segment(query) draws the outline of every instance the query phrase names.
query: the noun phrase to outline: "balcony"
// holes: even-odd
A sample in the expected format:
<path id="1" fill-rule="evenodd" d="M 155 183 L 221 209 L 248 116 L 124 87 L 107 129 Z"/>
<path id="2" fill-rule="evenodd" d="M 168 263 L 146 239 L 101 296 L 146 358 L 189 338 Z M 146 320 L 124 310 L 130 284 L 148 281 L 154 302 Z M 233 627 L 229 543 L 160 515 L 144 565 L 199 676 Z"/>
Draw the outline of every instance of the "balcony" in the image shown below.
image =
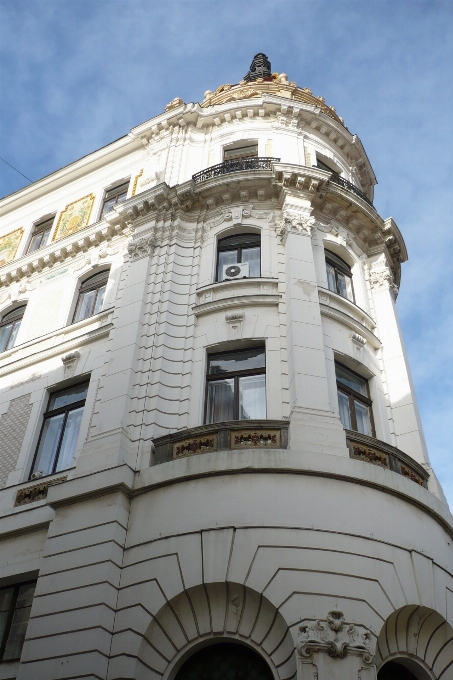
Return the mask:
<path id="1" fill-rule="evenodd" d="M 271 420 L 248 420 L 224 422 L 206 425 L 180 431 L 154 439 L 154 465 L 189 456 L 223 450 L 266 449 L 287 449 L 289 421 Z"/>
<path id="2" fill-rule="evenodd" d="M 375 210 L 376 210 L 373 204 L 365 194 L 356 186 L 345 178 L 341 177 L 338 173 L 332 172 L 329 181 L 340 186 L 345 189 L 353 192 L 363 200 Z"/>
<path id="3" fill-rule="evenodd" d="M 249 158 L 243 158 L 228 160 L 216 165 L 210 167 L 193 175 L 192 178 L 195 183 L 199 183 L 219 176 L 236 172 L 254 170 L 272 170 L 272 164 L 280 161 L 280 158 L 264 157 L 251 157 Z"/>
<path id="4" fill-rule="evenodd" d="M 396 448 L 372 437 L 350 430 L 345 430 L 346 436 L 347 444 L 351 458 L 379 466 L 397 473 L 426 488 L 429 476 L 425 469 L 408 455 Z"/>

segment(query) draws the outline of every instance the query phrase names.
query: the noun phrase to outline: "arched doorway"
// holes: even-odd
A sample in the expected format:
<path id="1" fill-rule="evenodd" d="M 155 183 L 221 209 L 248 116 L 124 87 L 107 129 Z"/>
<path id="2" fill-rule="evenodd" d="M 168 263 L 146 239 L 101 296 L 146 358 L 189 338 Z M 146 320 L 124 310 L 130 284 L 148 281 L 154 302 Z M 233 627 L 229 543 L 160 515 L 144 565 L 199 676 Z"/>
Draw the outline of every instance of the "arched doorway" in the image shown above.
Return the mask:
<path id="1" fill-rule="evenodd" d="M 258 653 L 248 647 L 239 644 L 227 642 L 229 643 L 218 643 L 202 648 L 187 659 L 176 675 L 175 680 L 273 680 L 273 675 L 268 665 Z"/>
<path id="2" fill-rule="evenodd" d="M 378 676 L 378 680 L 418 680 L 418 678 L 406 668 L 399 663 L 394 661 L 386 663 L 384 667 L 379 671 Z"/>

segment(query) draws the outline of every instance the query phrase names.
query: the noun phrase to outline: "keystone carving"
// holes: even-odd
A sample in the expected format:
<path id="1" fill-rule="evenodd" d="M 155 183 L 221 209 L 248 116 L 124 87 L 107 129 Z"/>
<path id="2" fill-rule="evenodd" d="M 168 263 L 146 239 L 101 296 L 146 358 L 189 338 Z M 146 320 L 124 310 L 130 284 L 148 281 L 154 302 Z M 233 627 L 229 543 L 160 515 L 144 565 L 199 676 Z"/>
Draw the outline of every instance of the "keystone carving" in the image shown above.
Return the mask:
<path id="1" fill-rule="evenodd" d="M 374 655 L 370 643 L 372 634 L 364 627 L 346 623 L 343 612 L 335 610 L 327 614 L 326 620 L 304 621 L 299 627 L 300 635 L 297 645 L 297 650 L 302 659 L 309 659 L 313 652 L 325 652 L 332 658 L 343 659 L 349 654 L 360 655 L 365 664 L 372 664 Z"/>
<path id="2" fill-rule="evenodd" d="M 151 255 L 153 242 L 151 236 L 146 236 L 132 241 L 128 244 L 127 248 L 131 262 L 134 262 L 144 257 L 147 257 Z"/>
<path id="3" fill-rule="evenodd" d="M 73 377 L 75 370 L 77 362 L 81 354 L 76 350 L 75 350 L 61 357 L 62 362 L 64 366 L 64 378 L 67 379 Z"/>

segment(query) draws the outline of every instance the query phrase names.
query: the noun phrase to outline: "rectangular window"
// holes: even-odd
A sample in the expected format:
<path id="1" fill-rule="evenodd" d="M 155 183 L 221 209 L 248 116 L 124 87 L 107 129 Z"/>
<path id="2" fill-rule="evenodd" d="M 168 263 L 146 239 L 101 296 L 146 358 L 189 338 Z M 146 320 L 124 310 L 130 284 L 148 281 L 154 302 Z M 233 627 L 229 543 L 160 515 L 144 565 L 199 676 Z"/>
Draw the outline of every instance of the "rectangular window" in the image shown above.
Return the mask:
<path id="1" fill-rule="evenodd" d="M 258 157 L 258 143 L 249 143 L 241 146 L 237 146 L 233 148 L 224 148 L 224 161 L 245 158 Z"/>
<path id="2" fill-rule="evenodd" d="M 339 364 L 335 364 L 337 384 L 338 399 L 340 419 L 345 429 L 356 431 L 369 436 L 375 436 L 372 414 L 372 402 L 370 398 L 369 391 L 368 381 L 352 371 Z"/>
<path id="3" fill-rule="evenodd" d="M 260 234 L 238 234 L 218 241 L 218 252 L 216 280 L 220 281 L 224 280 L 226 267 L 240 263 L 248 263 L 249 267 L 249 277 L 260 277 Z"/>
<path id="4" fill-rule="evenodd" d="M 43 475 L 49 475 L 71 467 L 81 423 L 88 387 L 88 382 L 84 382 L 51 394 L 44 419 L 31 474 L 39 472 Z"/>
<path id="5" fill-rule="evenodd" d="M 27 583 L 18 584 L 0 589 L 0 661 L 11 661 L 20 659 L 30 614 L 32 602 L 36 585 L 36 581 L 32 581 Z"/>
<path id="6" fill-rule="evenodd" d="M 266 419 L 265 350 L 264 346 L 245 350 L 241 350 L 210 355 L 208 359 L 207 387 L 206 392 L 206 410 L 205 423 L 213 423 L 234 420 Z"/>
<path id="7" fill-rule="evenodd" d="M 130 180 L 129 180 L 116 186 L 106 191 L 105 193 L 101 211 L 100 220 L 107 213 L 111 211 L 115 206 L 125 201 L 127 196 Z"/>
<path id="8" fill-rule="evenodd" d="M 48 244 L 49 238 L 54 221 L 55 215 L 50 217 L 36 223 L 34 225 L 30 242 L 26 253 L 31 253 L 38 250 L 42 248 Z"/>
<path id="9" fill-rule="evenodd" d="M 332 291 L 353 302 L 355 302 L 354 292 L 352 282 L 352 274 L 351 269 L 347 263 L 338 256 L 331 252 L 326 250 L 325 254 L 328 288 Z"/>

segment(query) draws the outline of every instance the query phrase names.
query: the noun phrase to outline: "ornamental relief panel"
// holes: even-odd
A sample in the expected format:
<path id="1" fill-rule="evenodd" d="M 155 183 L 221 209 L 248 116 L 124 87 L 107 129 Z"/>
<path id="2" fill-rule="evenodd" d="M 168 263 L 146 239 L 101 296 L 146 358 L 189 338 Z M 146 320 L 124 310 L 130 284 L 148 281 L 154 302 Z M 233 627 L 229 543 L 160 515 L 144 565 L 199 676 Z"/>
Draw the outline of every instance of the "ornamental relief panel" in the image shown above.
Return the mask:
<path id="1" fill-rule="evenodd" d="M 248 207 L 236 206 L 221 211 L 220 213 L 203 223 L 198 236 L 202 243 L 206 240 L 209 232 L 214 228 L 219 226 L 224 222 L 232 224 L 230 225 L 242 224 L 244 219 L 249 220 L 255 220 L 265 221 L 268 223 L 272 222 L 274 215 L 273 211 L 269 211 L 256 209 L 252 206 Z M 243 198 L 247 200 L 247 196 Z"/>
<path id="2" fill-rule="evenodd" d="M 51 241 L 55 241 L 70 235 L 82 229 L 88 225 L 89 220 L 95 199 L 95 195 L 91 194 L 67 205 L 65 209 L 61 212 L 55 232 Z"/>
<path id="3" fill-rule="evenodd" d="M 369 665 L 373 663 L 374 653 L 371 646 L 372 638 L 371 632 L 363 626 L 346 623 L 343 612 L 336 610 L 328 612 L 325 620 L 305 621 L 299 626 L 300 636 L 297 643 L 297 650 L 302 660 L 310 661 L 313 652 L 323 652 L 335 659 L 343 659 L 349 654 L 361 656 L 363 663 Z"/>

